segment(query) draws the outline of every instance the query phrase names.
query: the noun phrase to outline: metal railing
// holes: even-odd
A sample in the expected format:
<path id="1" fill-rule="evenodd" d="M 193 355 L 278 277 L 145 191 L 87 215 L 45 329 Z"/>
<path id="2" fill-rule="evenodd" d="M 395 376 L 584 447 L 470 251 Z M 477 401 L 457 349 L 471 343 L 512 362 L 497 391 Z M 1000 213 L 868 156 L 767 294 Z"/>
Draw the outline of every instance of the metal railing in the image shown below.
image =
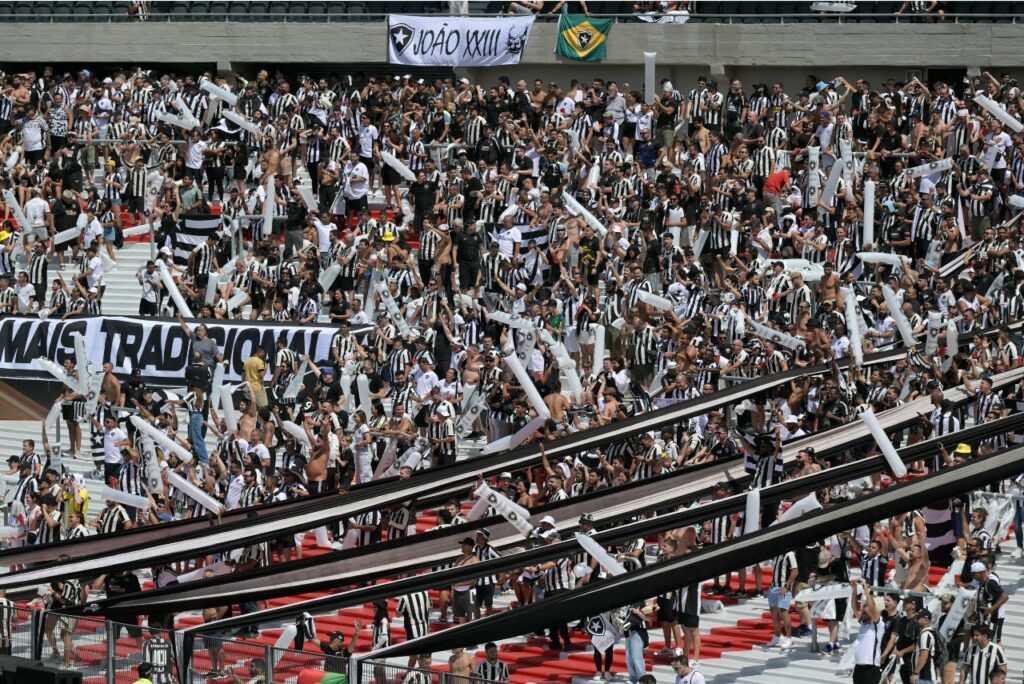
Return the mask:
<path id="1" fill-rule="evenodd" d="M 83 14 L 72 13 L 0 14 L 0 23 L 133 23 L 142 21 L 155 22 L 202 22 L 233 23 L 270 22 L 295 23 L 324 22 L 351 23 L 380 22 L 386 19 L 387 13 L 264 13 L 154 12 L 144 20 L 119 14 Z M 638 23 L 658 23 L 661 18 L 674 23 L 685 19 L 685 23 L 760 24 L 817 23 L 837 24 L 867 22 L 894 23 L 937 22 L 938 16 L 932 13 L 907 13 L 897 16 L 891 13 L 852 12 L 848 13 L 712 13 L 705 14 L 699 11 L 692 13 L 670 13 L 592 14 L 597 18 L 614 18 L 621 22 Z M 944 13 L 945 22 L 957 24 L 983 22 L 1018 23 L 1020 16 L 1008 11 L 1004 13 Z M 452 16 L 445 13 L 402 13 L 407 16 Z M 537 16 L 540 21 L 557 21 L 558 15 L 543 14 Z M 470 12 L 470 17 L 508 16 Z"/>
<path id="2" fill-rule="evenodd" d="M 446 684 L 454 680 L 475 684 L 497 684 L 490 680 L 481 678 L 477 676 L 450 678 L 445 672 L 419 667 L 407 667 L 381 660 L 367 658 L 358 661 L 356 677 L 349 680 L 354 684 L 368 684 L 372 682 L 376 684 Z"/>

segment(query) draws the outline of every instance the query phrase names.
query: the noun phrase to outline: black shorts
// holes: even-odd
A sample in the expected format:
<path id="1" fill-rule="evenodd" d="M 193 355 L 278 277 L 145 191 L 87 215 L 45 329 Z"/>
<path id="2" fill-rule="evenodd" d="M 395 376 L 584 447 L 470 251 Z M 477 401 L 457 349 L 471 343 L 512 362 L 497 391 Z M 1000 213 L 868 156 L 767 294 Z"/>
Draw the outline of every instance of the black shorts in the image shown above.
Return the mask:
<path id="1" fill-rule="evenodd" d="M 25 157 L 26 165 L 34 166 L 38 161 L 42 161 L 45 156 L 45 149 L 43 150 L 24 151 Z"/>
<path id="2" fill-rule="evenodd" d="M 475 592 L 475 606 L 479 608 L 482 607 L 493 608 L 494 590 L 494 586 L 489 584 L 484 586 L 477 585 Z"/>
<path id="3" fill-rule="evenodd" d="M 367 196 L 365 196 L 358 198 L 347 198 L 347 211 L 350 213 L 359 213 L 368 206 Z"/>
<path id="4" fill-rule="evenodd" d="M 675 622 L 675 612 L 672 606 L 671 598 L 659 596 L 657 599 L 657 604 L 658 608 L 656 617 L 659 622 L 667 622 L 665 623 Z"/>
<path id="5" fill-rule="evenodd" d="M 699 628 L 700 620 L 699 615 L 695 615 L 677 611 L 675 613 L 675 621 L 683 627 L 694 629 Z"/>
<path id="6" fill-rule="evenodd" d="M 258 312 L 263 309 L 266 303 L 266 297 L 265 293 L 250 293 L 250 303 L 253 310 Z"/>

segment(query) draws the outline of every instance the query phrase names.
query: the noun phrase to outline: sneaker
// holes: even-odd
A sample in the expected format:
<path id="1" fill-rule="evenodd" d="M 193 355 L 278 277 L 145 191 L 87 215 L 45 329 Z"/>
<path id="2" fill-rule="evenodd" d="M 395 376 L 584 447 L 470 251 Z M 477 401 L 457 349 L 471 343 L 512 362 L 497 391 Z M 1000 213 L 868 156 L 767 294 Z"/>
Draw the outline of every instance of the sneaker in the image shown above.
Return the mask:
<path id="1" fill-rule="evenodd" d="M 842 647 L 840 646 L 839 642 L 835 642 L 831 644 L 831 652 L 834 654 L 838 654 L 842 651 Z"/>
<path id="2" fill-rule="evenodd" d="M 823 653 L 827 654 L 831 654 L 833 651 L 833 645 L 830 643 L 826 643 L 822 649 Z"/>
<path id="3" fill-rule="evenodd" d="M 811 628 L 805 625 L 801 625 L 795 632 L 795 636 L 800 637 L 805 637 L 810 636 L 811 632 Z"/>
<path id="4" fill-rule="evenodd" d="M 690 668 L 697 669 L 699 669 L 700 665 L 700 662 L 696 660 L 689 660 L 688 663 Z"/>
<path id="5" fill-rule="evenodd" d="M 680 656 L 684 654 L 683 649 L 679 648 L 675 648 L 673 652 L 675 656 Z"/>
<path id="6" fill-rule="evenodd" d="M 792 639 L 789 637 L 783 637 L 780 641 L 779 645 L 780 649 L 784 650 L 792 648 Z"/>
<path id="7" fill-rule="evenodd" d="M 655 655 L 660 656 L 670 656 L 674 653 L 672 649 L 666 646 L 657 651 Z"/>
<path id="8" fill-rule="evenodd" d="M 770 648 L 779 645 L 780 641 L 780 637 L 779 635 L 775 635 L 767 644 L 766 646 Z"/>
<path id="9" fill-rule="evenodd" d="M 1020 548 L 1018 548 L 1013 551 L 1012 556 L 1013 558 L 1018 559 L 1024 557 L 1024 549 Z"/>

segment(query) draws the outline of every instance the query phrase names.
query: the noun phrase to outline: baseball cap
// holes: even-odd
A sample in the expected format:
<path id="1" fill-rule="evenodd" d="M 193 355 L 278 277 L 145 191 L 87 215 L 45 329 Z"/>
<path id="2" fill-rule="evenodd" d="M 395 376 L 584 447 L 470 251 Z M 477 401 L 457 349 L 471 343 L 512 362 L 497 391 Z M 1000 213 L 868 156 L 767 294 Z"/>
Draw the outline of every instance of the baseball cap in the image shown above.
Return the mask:
<path id="1" fill-rule="evenodd" d="M 490 539 L 491 535 L 491 531 L 487 528 L 483 528 L 480 530 L 478 530 L 476 534 L 478 534 L 482 536 L 486 539 Z"/>
<path id="2" fill-rule="evenodd" d="M 983 563 L 979 561 L 974 561 L 970 567 L 970 570 L 972 573 L 983 572 L 987 570 L 987 566 Z"/>
<path id="3" fill-rule="evenodd" d="M 499 474 L 498 478 L 499 480 L 503 479 L 507 479 L 511 480 L 512 479 L 512 475 L 509 471 L 504 471 Z"/>
<path id="4" fill-rule="evenodd" d="M 550 515 L 546 515 L 541 518 L 540 523 L 545 525 L 545 523 L 550 525 L 555 526 L 555 522 L 554 518 Z"/>
<path id="5" fill-rule="evenodd" d="M 524 283 L 521 283 L 517 284 L 516 289 L 522 292 L 526 292 L 528 288 L 527 287 Z"/>
<path id="6" fill-rule="evenodd" d="M 590 523 L 594 523 L 594 518 L 593 514 L 589 513 L 585 513 L 580 516 L 579 522 L 582 523 L 586 522 Z"/>
<path id="7" fill-rule="evenodd" d="M 462 539 L 461 539 L 459 543 L 461 545 L 468 545 L 472 546 L 475 545 L 475 541 L 471 538 L 470 537 L 466 537 Z"/>
<path id="8" fill-rule="evenodd" d="M 333 631 L 328 633 L 329 640 L 338 639 L 342 639 L 343 641 L 345 634 L 341 631 Z"/>
<path id="9" fill-rule="evenodd" d="M 971 449 L 969 445 L 965 443 L 959 443 L 955 449 L 955 453 L 960 454 L 967 454 L 967 455 L 971 454 Z"/>
<path id="10" fill-rule="evenodd" d="M 320 370 L 324 374 L 334 375 L 336 370 L 332 367 L 326 367 Z"/>
<path id="11" fill-rule="evenodd" d="M 148 662 L 143 662 L 138 665 L 137 672 L 140 677 L 147 677 L 153 673 L 154 666 Z"/>

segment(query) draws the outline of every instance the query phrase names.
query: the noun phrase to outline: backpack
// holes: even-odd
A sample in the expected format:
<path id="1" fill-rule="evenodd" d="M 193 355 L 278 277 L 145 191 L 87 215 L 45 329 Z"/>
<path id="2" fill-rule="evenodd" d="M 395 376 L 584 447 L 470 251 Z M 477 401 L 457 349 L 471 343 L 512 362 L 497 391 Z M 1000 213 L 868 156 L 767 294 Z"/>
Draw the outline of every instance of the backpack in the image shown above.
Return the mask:
<path id="1" fill-rule="evenodd" d="M 929 628 L 933 634 L 935 645 L 934 653 L 930 654 L 935 666 L 936 671 L 941 672 L 944 667 L 949 661 L 949 651 L 948 642 L 941 635 L 937 629 Z"/>

